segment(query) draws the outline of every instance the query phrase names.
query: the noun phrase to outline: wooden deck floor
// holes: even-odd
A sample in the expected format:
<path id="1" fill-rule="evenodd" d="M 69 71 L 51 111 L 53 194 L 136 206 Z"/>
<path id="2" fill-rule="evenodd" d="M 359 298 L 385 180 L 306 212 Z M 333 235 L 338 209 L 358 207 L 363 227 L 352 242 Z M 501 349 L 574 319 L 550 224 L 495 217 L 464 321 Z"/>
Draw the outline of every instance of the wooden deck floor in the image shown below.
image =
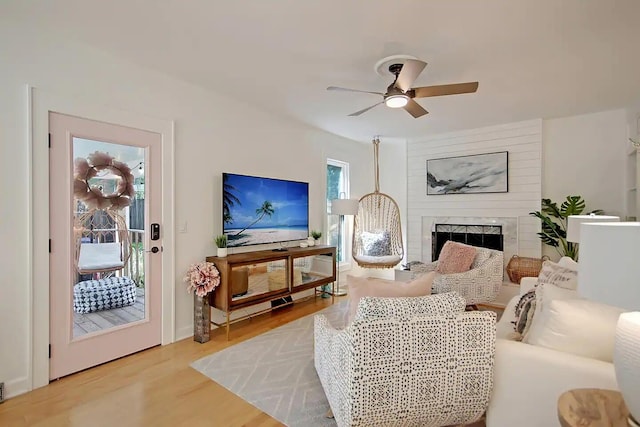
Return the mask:
<path id="1" fill-rule="evenodd" d="M 132 322 L 142 320 L 145 316 L 145 292 L 144 288 L 136 288 L 136 300 L 134 304 L 129 306 L 113 309 L 84 314 L 74 313 L 74 318 L 73 337 L 77 338 L 86 334 L 96 332 Z"/>

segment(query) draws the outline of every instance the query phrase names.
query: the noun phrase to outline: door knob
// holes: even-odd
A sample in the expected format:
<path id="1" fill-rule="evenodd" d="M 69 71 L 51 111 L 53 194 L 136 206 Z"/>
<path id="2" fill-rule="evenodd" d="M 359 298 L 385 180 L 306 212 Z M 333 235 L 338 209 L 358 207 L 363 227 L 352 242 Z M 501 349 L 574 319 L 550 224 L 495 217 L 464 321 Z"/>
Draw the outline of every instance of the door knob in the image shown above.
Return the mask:
<path id="1" fill-rule="evenodd" d="M 147 252 L 157 253 L 161 250 L 157 247 L 155 246 L 151 248 L 151 250 L 145 252 Z"/>

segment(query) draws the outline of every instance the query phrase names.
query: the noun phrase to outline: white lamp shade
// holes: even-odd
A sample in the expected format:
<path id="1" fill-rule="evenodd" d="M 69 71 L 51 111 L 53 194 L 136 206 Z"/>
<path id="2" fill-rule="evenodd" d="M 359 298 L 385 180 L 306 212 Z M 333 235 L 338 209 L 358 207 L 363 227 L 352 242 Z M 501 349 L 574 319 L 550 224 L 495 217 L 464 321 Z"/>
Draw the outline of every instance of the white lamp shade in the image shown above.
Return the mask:
<path id="1" fill-rule="evenodd" d="M 611 222 L 607 223 L 581 223 L 580 256 L 578 271 L 578 293 L 582 296 L 595 301 L 631 310 L 640 310 L 640 222 Z"/>
<path id="2" fill-rule="evenodd" d="M 617 216 L 595 215 L 569 215 L 567 223 L 567 235 L 566 240 L 569 242 L 580 243 L 580 235 L 581 225 L 585 223 L 600 222 L 619 222 L 620 218 Z"/>
<path id="3" fill-rule="evenodd" d="M 331 201 L 331 214 L 338 215 L 356 215 L 358 211 L 359 199 L 335 199 Z"/>
<path id="4" fill-rule="evenodd" d="M 632 416 L 636 421 L 640 419 L 640 312 L 621 313 L 617 325 L 613 359 L 617 382 L 627 407 Z"/>

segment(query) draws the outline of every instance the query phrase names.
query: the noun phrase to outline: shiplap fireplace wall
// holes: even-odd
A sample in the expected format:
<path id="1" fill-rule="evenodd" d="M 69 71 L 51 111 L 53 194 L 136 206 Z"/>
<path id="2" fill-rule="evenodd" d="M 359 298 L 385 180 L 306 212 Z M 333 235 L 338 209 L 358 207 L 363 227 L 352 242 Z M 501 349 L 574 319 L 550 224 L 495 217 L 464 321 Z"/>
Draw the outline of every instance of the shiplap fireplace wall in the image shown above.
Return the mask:
<path id="1" fill-rule="evenodd" d="M 407 261 L 431 262 L 431 230 L 429 218 L 447 218 L 453 223 L 473 218 L 503 218 L 516 225 L 515 248 L 509 251 L 509 257 L 515 252 L 521 256 L 541 257 L 541 242 L 536 234 L 540 228 L 539 220 L 528 213 L 540 209 L 542 172 L 541 156 L 542 144 L 542 119 L 436 135 L 407 144 L 407 204 Z M 509 191 L 505 193 L 430 195 L 426 195 L 426 160 L 432 159 L 497 152 L 509 151 L 508 178 Z"/>

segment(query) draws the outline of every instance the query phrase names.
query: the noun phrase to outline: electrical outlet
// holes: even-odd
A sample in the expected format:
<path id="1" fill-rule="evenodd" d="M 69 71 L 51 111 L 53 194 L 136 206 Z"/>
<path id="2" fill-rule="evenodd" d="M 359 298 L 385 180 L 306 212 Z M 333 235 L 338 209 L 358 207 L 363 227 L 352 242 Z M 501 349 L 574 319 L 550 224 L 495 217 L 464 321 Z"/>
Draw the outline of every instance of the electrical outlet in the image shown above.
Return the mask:
<path id="1" fill-rule="evenodd" d="M 5 395 L 4 382 L 0 382 L 0 403 L 4 402 L 5 399 Z"/>

